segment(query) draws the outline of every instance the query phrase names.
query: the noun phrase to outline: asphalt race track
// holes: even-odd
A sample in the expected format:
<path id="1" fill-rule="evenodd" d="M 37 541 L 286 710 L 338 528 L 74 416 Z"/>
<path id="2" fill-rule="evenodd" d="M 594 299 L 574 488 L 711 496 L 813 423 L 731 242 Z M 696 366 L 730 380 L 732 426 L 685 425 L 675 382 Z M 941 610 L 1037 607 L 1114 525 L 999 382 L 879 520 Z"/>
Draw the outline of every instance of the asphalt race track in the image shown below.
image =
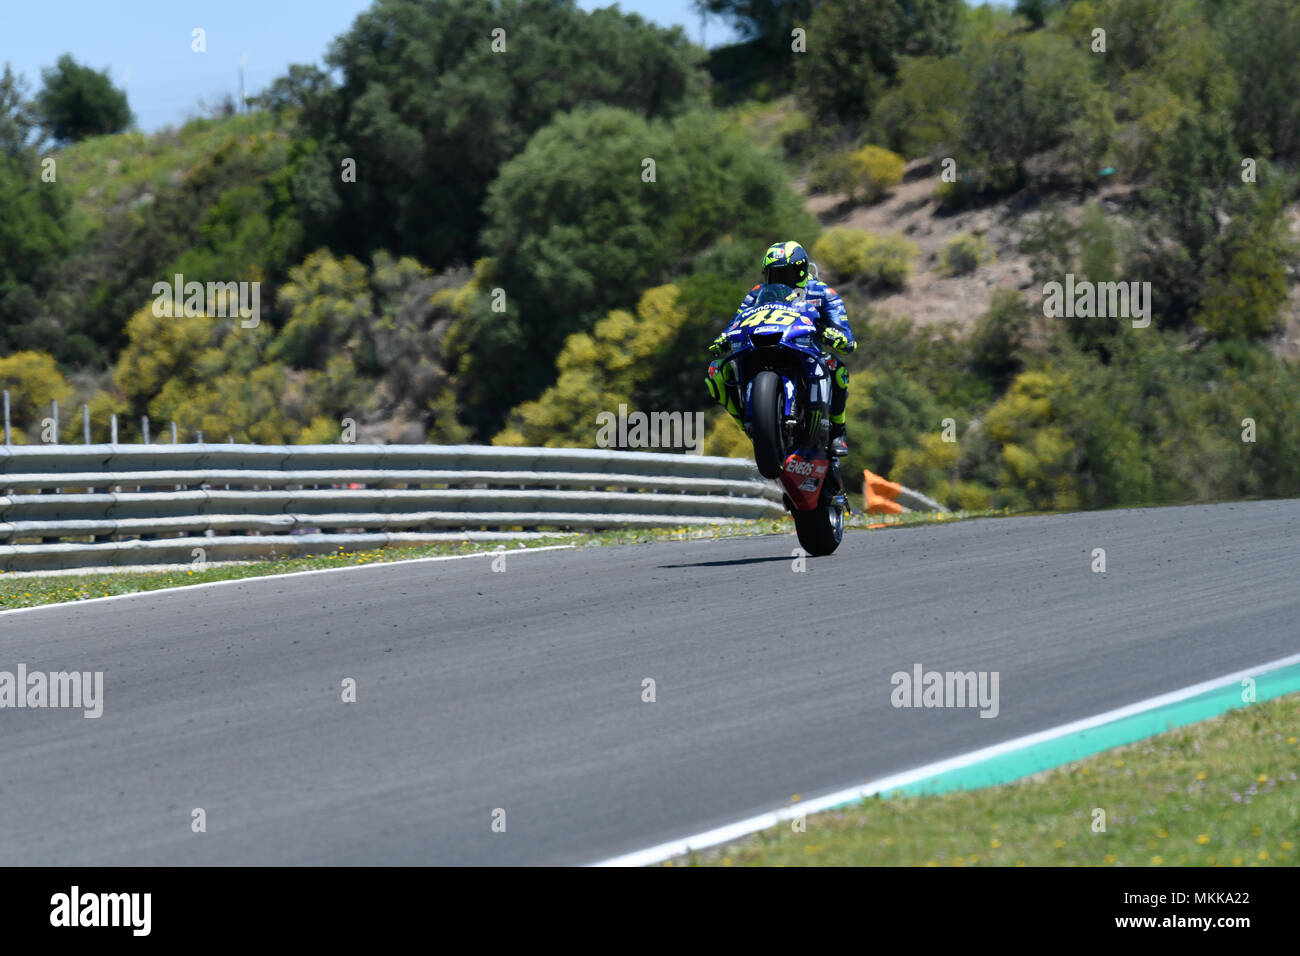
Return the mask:
<path id="1" fill-rule="evenodd" d="M 1300 651 L 1300 500 L 982 520 L 849 534 L 839 553 L 794 572 L 792 535 L 509 555 L 504 572 L 492 572 L 490 558 L 388 565 L 0 614 L 0 669 L 104 671 L 104 715 L 49 709 L 0 709 L 0 864 L 579 864 L 601 860 L 834 790 L 1107 710 Z M 894 708 L 889 677 L 919 663 L 928 669 L 999 672 L 999 714 L 986 720 L 975 710 Z M 342 702 L 343 679 L 356 679 L 357 702 Z M 1105 548 L 1107 572 L 1092 572 L 1094 548 Z M 190 829 L 195 807 L 206 813 L 206 833 Z M 642 702 L 646 678 L 655 681 L 655 702 Z M 496 809 L 505 810 L 505 833 L 492 830 Z"/>

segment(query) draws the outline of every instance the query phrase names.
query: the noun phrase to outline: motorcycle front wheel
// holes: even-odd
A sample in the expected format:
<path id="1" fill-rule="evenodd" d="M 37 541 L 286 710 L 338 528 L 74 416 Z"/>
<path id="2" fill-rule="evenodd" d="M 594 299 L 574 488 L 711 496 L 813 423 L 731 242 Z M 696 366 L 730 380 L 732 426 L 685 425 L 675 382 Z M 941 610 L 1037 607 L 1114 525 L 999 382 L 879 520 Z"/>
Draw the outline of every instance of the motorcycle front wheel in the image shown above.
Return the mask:
<path id="1" fill-rule="evenodd" d="M 781 474 L 786 456 L 782 430 L 783 400 L 781 378 L 775 371 L 763 370 L 754 379 L 751 392 L 753 414 L 752 421 L 752 435 L 755 463 L 764 478 L 775 479 Z"/>

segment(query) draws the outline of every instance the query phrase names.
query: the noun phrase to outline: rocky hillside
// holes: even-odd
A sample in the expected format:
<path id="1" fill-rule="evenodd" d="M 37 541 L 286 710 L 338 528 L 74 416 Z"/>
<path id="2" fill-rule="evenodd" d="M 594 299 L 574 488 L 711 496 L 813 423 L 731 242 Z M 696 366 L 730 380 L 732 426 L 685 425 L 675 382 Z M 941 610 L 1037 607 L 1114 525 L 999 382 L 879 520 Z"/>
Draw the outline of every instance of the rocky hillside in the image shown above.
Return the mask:
<path id="1" fill-rule="evenodd" d="M 878 235 L 899 234 L 916 243 L 920 251 L 904 289 L 870 295 L 871 308 L 877 315 L 909 318 L 921 326 L 951 321 L 967 329 L 989 308 L 995 289 L 1013 289 L 1035 302 L 1041 301 L 1041 291 L 1034 282 L 1028 256 L 1020 249 L 1028 225 L 1043 214 L 1043 202 L 1028 190 L 982 207 L 952 213 L 943 211 L 935 195 L 937 170 L 930 160 L 908 162 L 903 182 L 881 201 L 867 205 L 851 204 L 843 193 L 810 193 L 806 176 L 799 179 L 795 186 L 806 196 L 806 206 L 826 228 L 838 226 L 864 230 Z M 1136 201 L 1140 187 L 1126 182 L 1104 187 L 1082 201 L 1054 195 L 1051 202 L 1068 219 L 1077 224 L 1087 203 L 1096 202 L 1110 214 L 1122 218 Z M 967 275 L 947 276 L 940 269 L 942 251 L 948 242 L 964 232 L 983 237 L 996 258 Z M 1276 355 L 1300 357 L 1300 277 L 1290 270 L 1289 316 L 1282 332 L 1271 344 Z M 1300 241 L 1300 204 L 1292 204 L 1286 212 L 1292 235 Z"/>

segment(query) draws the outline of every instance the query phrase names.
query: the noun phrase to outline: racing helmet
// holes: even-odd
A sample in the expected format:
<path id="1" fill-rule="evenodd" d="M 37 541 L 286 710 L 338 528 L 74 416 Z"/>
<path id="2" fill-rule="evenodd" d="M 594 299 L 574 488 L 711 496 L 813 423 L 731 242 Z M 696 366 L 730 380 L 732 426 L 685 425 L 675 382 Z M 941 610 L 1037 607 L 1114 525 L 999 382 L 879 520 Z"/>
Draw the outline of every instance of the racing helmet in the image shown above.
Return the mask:
<path id="1" fill-rule="evenodd" d="M 805 250 L 798 242 L 787 241 L 774 244 L 766 250 L 763 265 L 764 284 L 778 284 L 798 288 L 805 288 L 809 277 L 809 258 Z"/>

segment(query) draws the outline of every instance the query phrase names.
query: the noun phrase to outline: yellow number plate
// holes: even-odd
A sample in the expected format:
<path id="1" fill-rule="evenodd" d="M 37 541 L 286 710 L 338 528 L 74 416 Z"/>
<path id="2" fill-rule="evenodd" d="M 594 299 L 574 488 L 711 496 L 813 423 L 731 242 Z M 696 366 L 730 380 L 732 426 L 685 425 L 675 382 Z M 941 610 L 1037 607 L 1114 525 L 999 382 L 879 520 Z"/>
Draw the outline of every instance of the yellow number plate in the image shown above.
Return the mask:
<path id="1" fill-rule="evenodd" d="M 740 324 L 740 328 L 752 327 L 763 325 L 779 325 L 786 326 L 790 325 L 800 318 L 800 314 L 794 310 L 782 309 L 775 309 L 752 316 Z"/>

